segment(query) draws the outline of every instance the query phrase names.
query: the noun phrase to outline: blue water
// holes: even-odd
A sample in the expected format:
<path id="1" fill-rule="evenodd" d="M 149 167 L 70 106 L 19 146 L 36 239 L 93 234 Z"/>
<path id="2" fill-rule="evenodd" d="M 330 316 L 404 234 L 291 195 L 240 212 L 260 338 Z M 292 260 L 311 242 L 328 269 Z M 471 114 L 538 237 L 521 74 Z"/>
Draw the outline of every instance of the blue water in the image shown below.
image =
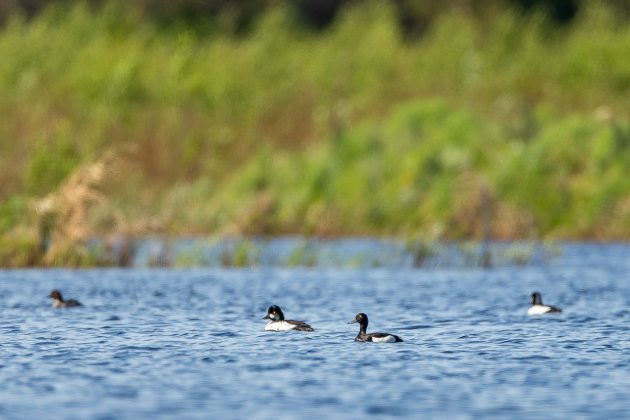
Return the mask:
<path id="1" fill-rule="evenodd" d="M 526 266 L 505 266 L 492 269 L 332 268 L 169 269 L 39 270 L 0 271 L 0 418 L 228 418 L 411 417 L 590 418 L 630 418 L 630 245 L 566 245 L 564 255 Z M 281 305 L 287 317 L 307 321 L 317 330 L 313 333 L 265 333 L 262 317 L 269 304 Z M 369 331 L 393 332 L 406 341 L 398 344 L 377 344 L 353 342 L 358 326 L 345 324 L 361 311 L 370 315 Z M 526 317 L 530 292 L 540 290 L 545 302 L 564 308 L 559 316 Z M 83 309 L 52 310 L 47 294 L 54 287 L 84 303 Z"/>

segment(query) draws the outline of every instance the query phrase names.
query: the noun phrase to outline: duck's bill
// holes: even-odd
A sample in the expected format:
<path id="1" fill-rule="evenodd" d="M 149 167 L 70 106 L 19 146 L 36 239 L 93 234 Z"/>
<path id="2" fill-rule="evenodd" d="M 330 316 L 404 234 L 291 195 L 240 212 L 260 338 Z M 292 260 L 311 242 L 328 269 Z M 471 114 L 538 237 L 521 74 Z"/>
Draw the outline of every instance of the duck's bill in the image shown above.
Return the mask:
<path id="1" fill-rule="evenodd" d="M 349 320 L 348 324 L 352 324 L 357 323 L 356 319 L 354 319 L 350 321 Z"/>
<path id="2" fill-rule="evenodd" d="M 271 319 L 268 313 L 267 315 L 266 315 L 261 319 Z"/>

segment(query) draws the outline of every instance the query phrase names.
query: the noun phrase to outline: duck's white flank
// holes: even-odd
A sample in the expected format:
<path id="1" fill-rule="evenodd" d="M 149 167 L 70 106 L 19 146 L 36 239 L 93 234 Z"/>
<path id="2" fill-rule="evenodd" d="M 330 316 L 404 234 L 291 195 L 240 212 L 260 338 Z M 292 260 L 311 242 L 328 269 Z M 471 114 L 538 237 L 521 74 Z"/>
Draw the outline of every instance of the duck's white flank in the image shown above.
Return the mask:
<path id="1" fill-rule="evenodd" d="M 546 305 L 532 305 L 528 310 L 527 314 L 530 315 L 541 315 L 547 313 L 551 311 L 550 307 Z"/>
<path id="2" fill-rule="evenodd" d="M 265 329 L 267 331 L 287 331 L 292 330 L 296 328 L 296 325 L 283 320 L 280 321 L 271 321 L 266 324 Z"/>
<path id="3" fill-rule="evenodd" d="M 372 337 L 372 341 L 378 343 L 389 343 L 396 342 L 396 338 L 395 337 L 391 335 L 388 335 L 384 337 Z"/>

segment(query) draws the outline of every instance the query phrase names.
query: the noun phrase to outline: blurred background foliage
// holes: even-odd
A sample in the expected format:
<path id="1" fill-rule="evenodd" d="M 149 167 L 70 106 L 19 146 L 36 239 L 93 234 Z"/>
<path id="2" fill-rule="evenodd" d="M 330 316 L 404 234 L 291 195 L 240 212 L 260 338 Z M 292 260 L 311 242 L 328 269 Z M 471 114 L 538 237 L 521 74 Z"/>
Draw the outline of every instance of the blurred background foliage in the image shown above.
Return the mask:
<path id="1" fill-rule="evenodd" d="M 325 235 L 376 235 L 460 239 L 499 238 L 628 239 L 630 235 L 630 128 L 628 114 L 630 107 L 630 1 L 451 0 L 447 1 L 184 0 L 88 1 L 4 0 L 0 5 L 0 262 L 7 266 L 48 262 L 60 264 L 92 236 L 167 234 Z"/>

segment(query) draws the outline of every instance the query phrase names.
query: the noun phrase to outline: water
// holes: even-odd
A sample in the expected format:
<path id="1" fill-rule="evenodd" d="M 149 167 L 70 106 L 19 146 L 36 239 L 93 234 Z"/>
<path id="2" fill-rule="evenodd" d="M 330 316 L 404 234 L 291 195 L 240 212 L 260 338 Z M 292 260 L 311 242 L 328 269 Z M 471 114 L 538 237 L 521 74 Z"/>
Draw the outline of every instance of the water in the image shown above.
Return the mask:
<path id="1" fill-rule="evenodd" d="M 170 269 L 44 270 L 0 271 L 0 418 L 214 418 L 317 418 L 327 415 L 335 418 L 392 417 L 468 417 L 630 418 L 630 245 L 567 245 L 563 257 L 526 266 L 507 266 L 491 269 L 334 268 Z M 266 306 L 280 304 L 288 318 L 307 321 L 317 330 L 313 333 L 264 333 Z M 369 330 L 398 333 L 406 342 L 397 344 L 354 343 L 358 326 L 345 324 L 360 310 L 370 316 Z M 564 308 L 560 316 L 526 317 L 529 293 L 539 289 L 545 302 Z M 54 287 L 83 302 L 86 307 L 69 310 L 52 310 L 47 294 Z"/>

